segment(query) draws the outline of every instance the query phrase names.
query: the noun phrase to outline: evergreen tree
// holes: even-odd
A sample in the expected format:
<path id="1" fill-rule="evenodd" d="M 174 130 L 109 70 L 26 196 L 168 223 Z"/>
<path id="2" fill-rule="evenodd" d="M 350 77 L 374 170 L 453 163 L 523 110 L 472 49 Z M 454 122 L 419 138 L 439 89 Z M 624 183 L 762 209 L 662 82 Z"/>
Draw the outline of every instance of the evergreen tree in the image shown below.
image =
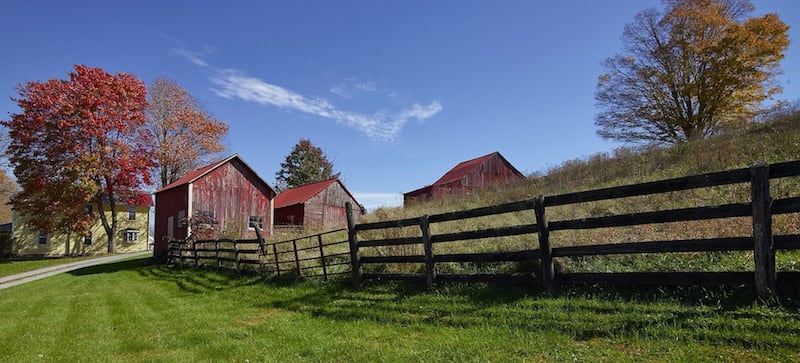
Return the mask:
<path id="1" fill-rule="evenodd" d="M 276 174 L 276 188 L 280 191 L 299 186 L 311 183 L 338 177 L 339 173 L 333 173 L 333 165 L 328 159 L 322 149 L 313 145 L 309 139 L 301 139 L 293 148 L 291 152 L 286 156 L 285 161 L 281 163 L 281 168 Z"/>

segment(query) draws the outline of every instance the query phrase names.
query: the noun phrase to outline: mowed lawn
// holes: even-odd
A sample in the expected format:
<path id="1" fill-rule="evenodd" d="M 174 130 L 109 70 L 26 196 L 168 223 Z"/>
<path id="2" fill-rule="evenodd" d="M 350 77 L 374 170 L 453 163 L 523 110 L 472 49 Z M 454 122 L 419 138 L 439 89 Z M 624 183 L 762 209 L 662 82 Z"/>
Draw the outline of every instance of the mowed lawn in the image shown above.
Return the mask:
<path id="1" fill-rule="evenodd" d="M 210 361 L 261 362 L 324 361 L 342 362 L 447 361 L 685 361 L 689 362 L 800 361 L 800 314 L 795 308 L 769 307 L 750 301 L 742 291 L 716 291 L 683 289 L 624 292 L 608 289 L 561 289 L 552 296 L 523 287 L 489 287 L 481 285 L 448 285 L 431 291 L 405 284 L 374 284 L 357 291 L 342 283 L 265 283 L 256 278 L 238 278 L 224 273 L 171 269 L 146 263 L 146 257 L 90 268 L 0 290 L 0 362 L 73 361 L 122 362 L 153 361 Z"/>

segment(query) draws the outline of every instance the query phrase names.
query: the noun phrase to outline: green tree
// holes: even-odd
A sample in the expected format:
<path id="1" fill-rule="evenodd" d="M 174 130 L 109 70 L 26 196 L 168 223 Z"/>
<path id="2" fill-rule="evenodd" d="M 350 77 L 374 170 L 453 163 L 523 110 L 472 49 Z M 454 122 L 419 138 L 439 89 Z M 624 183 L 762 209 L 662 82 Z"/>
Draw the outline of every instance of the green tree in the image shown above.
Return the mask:
<path id="1" fill-rule="evenodd" d="M 608 59 L 604 62 L 605 73 L 599 76 L 595 98 L 600 109 L 595 119 L 600 137 L 626 142 L 651 142 L 671 144 L 709 137 L 724 129 L 745 126 L 758 110 L 764 100 L 781 91 L 774 78 L 780 71 L 779 64 L 789 44 L 788 27 L 776 14 L 767 14 L 760 17 L 745 18 L 755 8 L 748 0 L 663 0 L 665 10 L 663 14 L 656 9 L 648 9 L 638 14 L 633 22 L 625 27 L 622 37 L 624 53 Z"/>
<path id="2" fill-rule="evenodd" d="M 281 163 L 281 168 L 276 174 L 276 188 L 280 191 L 306 184 L 338 177 L 339 173 L 333 173 L 333 165 L 328 159 L 322 149 L 313 145 L 309 139 L 301 139 L 293 148 L 291 152 L 286 156 L 285 161 Z"/>

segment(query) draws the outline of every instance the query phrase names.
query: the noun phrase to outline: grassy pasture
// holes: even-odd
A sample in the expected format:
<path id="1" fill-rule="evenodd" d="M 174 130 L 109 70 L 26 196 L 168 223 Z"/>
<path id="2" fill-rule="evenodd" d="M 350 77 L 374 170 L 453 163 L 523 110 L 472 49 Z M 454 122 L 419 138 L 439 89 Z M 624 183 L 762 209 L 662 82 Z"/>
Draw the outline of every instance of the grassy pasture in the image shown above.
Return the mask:
<path id="1" fill-rule="evenodd" d="M 355 291 L 343 282 L 264 282 L 254 277 L 240 277 L 209 271 L 178 270 L 147 264 L 145 257 L 79 270 L 0 291 L 0 362 L 58 361 L 147 362 L 245 361 L 256 362 L 288 361 L 662 361 L 797 361 L 800 357 L 800 311 L 795 306 L 769 307 L 754 302 L 750 289 L 676 289 L 612 290 L 599 287 L 562 289 L 550 296 L 532 287 L 496 287 L 480 285 L 443 285 L 431 291 L 407 284 L 374 284 Z"/>

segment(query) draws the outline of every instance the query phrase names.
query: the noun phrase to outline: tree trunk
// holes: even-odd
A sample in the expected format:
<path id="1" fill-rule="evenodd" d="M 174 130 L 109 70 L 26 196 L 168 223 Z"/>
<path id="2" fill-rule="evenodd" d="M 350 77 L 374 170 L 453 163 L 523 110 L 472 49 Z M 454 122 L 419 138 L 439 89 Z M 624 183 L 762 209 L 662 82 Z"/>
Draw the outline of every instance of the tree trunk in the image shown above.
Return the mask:
<path id="1" fill-rule="evenodd" d="M 107 250 L 108 253 L 116 253 L 115 237 L 116 228 L 117 224 L 115 206 L 114 199 L 113 195 L 109 195 L 109 205 L 111 212 L 111 222 L 109 223 L 108 219 L 104 213 L 102 195 L 99 195 L 97 199 L 98 208 L 101 221 L 107 236 L 108 249 Z"/>

